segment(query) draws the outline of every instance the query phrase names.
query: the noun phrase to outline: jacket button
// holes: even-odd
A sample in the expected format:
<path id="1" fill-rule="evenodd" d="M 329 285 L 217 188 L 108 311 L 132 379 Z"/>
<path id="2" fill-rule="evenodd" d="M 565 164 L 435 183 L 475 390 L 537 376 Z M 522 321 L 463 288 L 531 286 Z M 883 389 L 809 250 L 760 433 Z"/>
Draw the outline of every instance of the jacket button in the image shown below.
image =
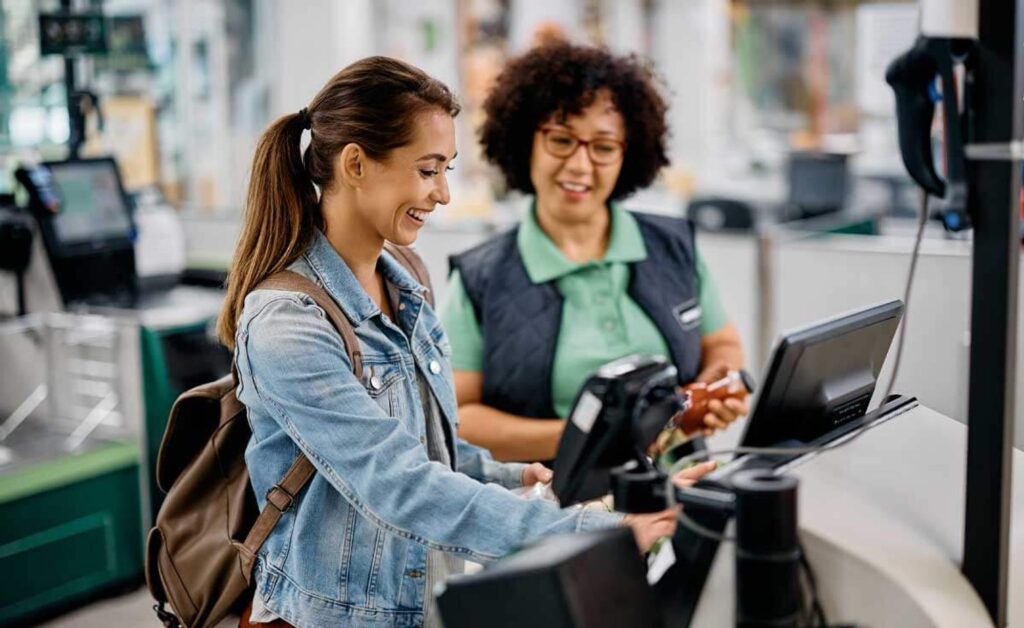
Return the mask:
<path id="1" fill-rule="evenodd" d="M 422 576 L 422 572 L 421 572 L 417 570 L 413 570 L 408 572 L 408 576 L 412 578 L 418 578 Z"/>
<path id="2" fill-rule="evenodd" d="M 440 373 L 441 369 L 440 363 L 436 360 L 432 360 L 429 364 L 429 370 L 435 375 Z"/>
<path id="3" fill-rule="evenodd" d="M 371 389 L 375 390 L 379 388 L 380 384 L 380 379 L 376 374 L 374 369 L 371 365 L 366 371 L 365 376 L 366 385 L 368 385 Z"/>

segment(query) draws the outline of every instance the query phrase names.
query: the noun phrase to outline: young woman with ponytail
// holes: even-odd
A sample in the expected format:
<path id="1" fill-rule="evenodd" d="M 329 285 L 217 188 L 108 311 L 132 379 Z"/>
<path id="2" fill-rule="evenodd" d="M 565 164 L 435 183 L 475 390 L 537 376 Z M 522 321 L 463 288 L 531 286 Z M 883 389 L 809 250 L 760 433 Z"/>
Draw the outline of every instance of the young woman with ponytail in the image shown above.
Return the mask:
<path id="1" fill-rule="evenodd" d="M 622 524 L 621 514 L 560 509 L 548 502 L 522 500 L 507 489 L 550 479 L 550 471 L 539 465 L 503 464 L 456 436 L 457 409 L 446 337 L 418 282 L 382 248 L 385 241 L 410 245 L 433 211 L 450 200 L 446 174 L 456 156 L 454 118 L 460 109 L 448 88 L 416 68 L 391 58 L 373 57 L 354 63 L 335 75 L 303 110 L 276 120 L 263 135 L 254 158 L 242 231 L 228 279 L 227 297 L 219 324 L 220 339 L 236 352 L 240 400 L 246 405 L 253 434 L 245 457 L 260 508 L 267 492 L 302 451 L 318 471 L 278 524 L 257 557 L 254 600 L 241 625 L 352 626 L 406 626 L 439 625 L 431 593 L 434 583 L 461 567 L 461 559 L 489 562 L 542 535 Z M 322 286 L 351 321 L 362 350 L 364 382 L 357 379 L 339 337 L 319 307 L 305 294 L 253 288 L 282 268 L 294 271 Z M 644 549 L 675 526 L 671 512 L 626 519 Z M 307 130 L 310 142 L 303 153 L 299 149 Z"/>

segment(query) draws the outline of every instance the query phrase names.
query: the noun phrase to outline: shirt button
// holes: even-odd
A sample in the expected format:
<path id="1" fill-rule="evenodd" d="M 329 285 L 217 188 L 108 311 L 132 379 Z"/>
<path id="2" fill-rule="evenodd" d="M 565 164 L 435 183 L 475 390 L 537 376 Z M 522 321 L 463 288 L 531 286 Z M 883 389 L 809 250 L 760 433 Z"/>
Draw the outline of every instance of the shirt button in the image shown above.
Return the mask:
<path id="1" fill-rule="evenodd" d="M 615 327 L 615 323 L 612 321 L 605 321 L 603 325 L 604 330 L 609 332 L 613 331 Z"/>
<path id="2" fill-rule="evenodd" d="M 425 445 L 426 443 L 426 438 L 423 436 L 422 435 L 419 439 L 420 443 Z"/>
<path id="3" fill-rule="evenodd" d="M 429 364 L 429 370 L 435 375 L 440 373 L 441 367 L 440 363 L 436 360 L 432 360 Z"/>

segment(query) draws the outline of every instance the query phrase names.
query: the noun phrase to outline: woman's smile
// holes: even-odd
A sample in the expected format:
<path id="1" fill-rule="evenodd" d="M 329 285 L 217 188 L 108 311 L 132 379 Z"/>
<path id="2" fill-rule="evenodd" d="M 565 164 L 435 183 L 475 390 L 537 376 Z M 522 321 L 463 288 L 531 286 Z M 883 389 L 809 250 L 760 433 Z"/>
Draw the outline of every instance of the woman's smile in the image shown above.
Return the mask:
<path id="1" fill-rule="evenodd" d="M 592 190 L 592 186 L 586 184 L 566 181 L 556 182 L 558 186 L 563 192 L 567 199 L 571 201 L 581 201 L 586 200 Z"/>
<path id="2" fill-rule="evenodd" d="M 410 208 L 406 210 L 405 214 L 413 224 L 419 227 L 423 226 L 425 224 L 427 217 L 433 210 L 425 210 L 413 208 Z"/>

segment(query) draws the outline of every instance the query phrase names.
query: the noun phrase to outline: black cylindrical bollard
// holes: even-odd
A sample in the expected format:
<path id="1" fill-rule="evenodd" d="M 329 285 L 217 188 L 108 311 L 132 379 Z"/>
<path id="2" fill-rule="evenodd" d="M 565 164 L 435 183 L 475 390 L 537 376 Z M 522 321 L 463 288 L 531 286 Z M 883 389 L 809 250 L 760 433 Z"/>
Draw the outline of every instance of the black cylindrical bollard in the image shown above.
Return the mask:
<path id="1" fill-rule="evenodd" d="M 731 480 L 736 494 L 736 626 L 744 628 L 795 628 L 798 624 L 801 605 L 801 594 L 799 581 L 800 553 L 797 534 L 797 479 L 787 476 L 775 476 L 768 471 L 755 469 L 738 472 Z"/>

